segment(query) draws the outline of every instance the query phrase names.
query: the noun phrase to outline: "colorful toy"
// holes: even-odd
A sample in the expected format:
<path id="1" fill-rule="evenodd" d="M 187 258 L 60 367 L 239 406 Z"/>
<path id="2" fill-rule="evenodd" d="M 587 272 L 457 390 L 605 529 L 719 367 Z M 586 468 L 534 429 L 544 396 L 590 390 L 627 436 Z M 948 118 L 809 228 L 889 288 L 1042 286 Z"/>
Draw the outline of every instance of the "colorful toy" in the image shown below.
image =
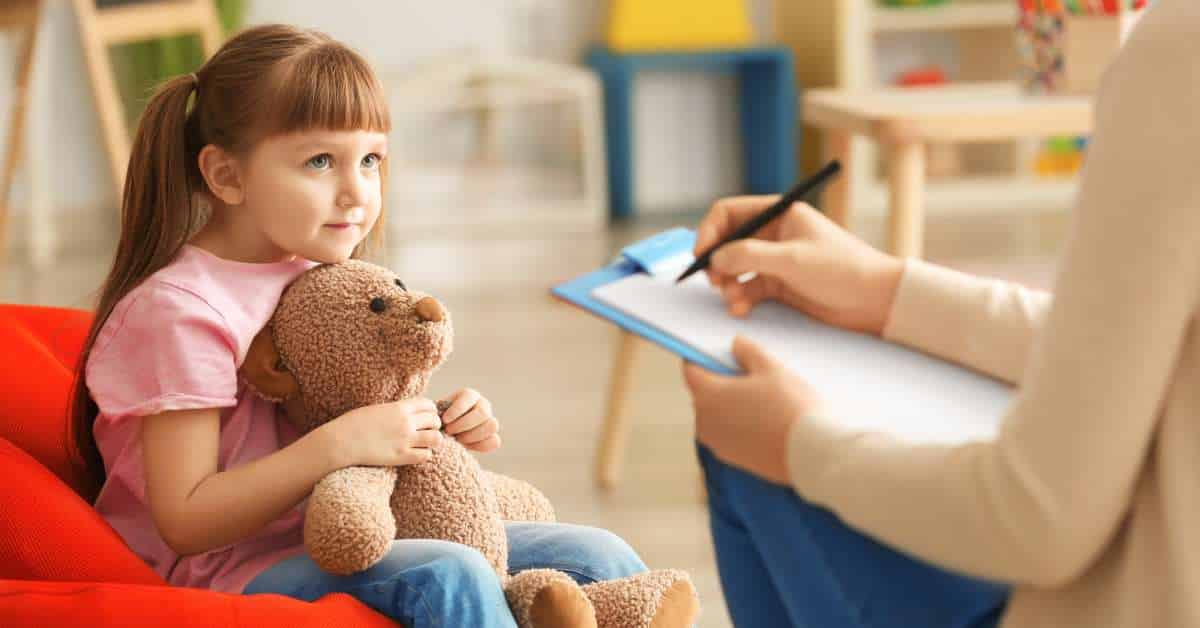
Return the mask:
<path id="1" fill-rule="evenodd" d="M 1073 175 L 1081 169 L 1083 164 L 1087 142 L 1087 138 L 1081 137 L 1060 137 L 1046 139 L 1041 151 L 1035 159 L 1034 164 L 1034 171 L 1039 175 L 1045 177 L 1064 177 Z"/>
<path id="2" fill-rule="evenodd" d="M 1021 82 L 1029 93 L 1064 93 L 1089 94 L 1094 92 L 1105 69 L 1149 3 L 1144 0 L 1020 0 L 1020 9 L 1017 33 L 1017 47 L 1021 62 Z"/>

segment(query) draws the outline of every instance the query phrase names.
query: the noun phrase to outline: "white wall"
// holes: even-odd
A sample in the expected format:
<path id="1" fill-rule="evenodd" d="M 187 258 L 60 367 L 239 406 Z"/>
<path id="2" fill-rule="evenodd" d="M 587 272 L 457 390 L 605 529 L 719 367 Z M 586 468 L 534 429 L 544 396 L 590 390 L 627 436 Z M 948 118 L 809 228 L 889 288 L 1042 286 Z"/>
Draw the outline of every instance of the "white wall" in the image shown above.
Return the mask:
<path id="1" fill-rule="evenodd" d="M 331 12 L 329 3 L 321 0 L 251 0 L 247 22 L 255 23 L 275 21 L 314 26 L 355 47 L 372 61 L 382 76 L 403 72 L 404 67 L 444 54 L 473 49 L 511 52 L 576 63 L 599 32 L 606 2 L 602 0 L 404 0 L 385 2 L 366 0 L 341 0 Z M 701 207 L 713 198 L 740 190 L 741 172 L 740 146 L 737 129 L 736 82 L 732 77 L 717 77 L 704 74 L 647 74 L 635 84 L 635 127 L 636 197 L 641 208 L 650 211 Z M 764 32 L 769 1 L 753 0 L 759 32 Z"/>
<path id="2" fill-rule="evenodd" d="M 319 28 L 361 50 L 384 76 L 438 55 L 471 48 L 519 52 L 575 63 L 594 36 L 603 12 L 603 0 L 544 0 L 545 9 L 535 22 L 524 9 L 528 0 L 249 0 L 247 23 L 286 22 Z M 667 74 L 647 76 L 638 82 L 635 94 L 637 122 L 638 197 L 645 208 L 693 206 L 738 189 L 740 161 L 737 140 L 734 83 L 730 77 Z M 68 0 L 47 0 L 35 80 L 46 81 L 31 107 L 44 126 L 44 146 L 53 189 L 51 204 L 57 212 L 115 211 L 116 199 L 110 183 L 74 18 Z M 3 38 L 0 67 L 0 129 L 6 130 L 12 101 L 11 38 Z M 17 213 L 25 206 L 23 179 L 18 184 L 13 205 Z M 762 33 L 767 1 L 753 0 Z"/>

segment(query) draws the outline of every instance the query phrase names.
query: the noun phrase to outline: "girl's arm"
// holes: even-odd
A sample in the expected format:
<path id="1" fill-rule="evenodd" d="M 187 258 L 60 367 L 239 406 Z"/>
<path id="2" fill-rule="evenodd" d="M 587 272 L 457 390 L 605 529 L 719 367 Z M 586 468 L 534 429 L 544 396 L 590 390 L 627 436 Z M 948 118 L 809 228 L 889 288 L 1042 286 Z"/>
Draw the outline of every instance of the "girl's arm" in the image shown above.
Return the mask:
<path id="1" fill-rule="evenodd" d="M 207 552 L 239 541 L 250 536 L 303 500 L 322 477 L 344 465 L 339 459 L 329 423 L 304 435 L 287 447 L 249 463 L 221 472 L 217 468 L 219 439 L 220 410 L 211 408 L 165 412 L 143 418 L 142 439 L 147 501 L 161 537 L 179 555 L 189 555 Z"/>
<path id="2" fill-rule="evenodd" d="M 166 412 L 143 418 L 142 439 L 147 501 L 161 537 L 177 554 L 184 555 L 203 553 L 246 539 L 306 498 L 320 480 L 335 470 L 354 465 L 391 467 L 428 461 L 442 439 L 440 419 L 433 402 L 423 397 L 357 408 L 307 433 L 290 445 L 271 454 L 229 470 L 218 471 L 220 411 L 215 408 Z"/>

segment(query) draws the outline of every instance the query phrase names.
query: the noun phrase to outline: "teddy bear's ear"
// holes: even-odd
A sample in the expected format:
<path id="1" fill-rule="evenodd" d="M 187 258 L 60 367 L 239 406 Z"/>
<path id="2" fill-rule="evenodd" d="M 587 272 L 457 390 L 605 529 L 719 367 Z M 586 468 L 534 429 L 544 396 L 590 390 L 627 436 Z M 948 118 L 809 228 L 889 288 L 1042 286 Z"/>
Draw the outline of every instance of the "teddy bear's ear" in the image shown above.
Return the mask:
<path id="1" fill-rule="evenodd" d="M 253 389 L 266 399 L 277 402 L 281 402 L 292 397 L 300 390 L 296 379 L 283 363 L 276 349 L 269 324 L 254 337 L 240 371 Z"/>

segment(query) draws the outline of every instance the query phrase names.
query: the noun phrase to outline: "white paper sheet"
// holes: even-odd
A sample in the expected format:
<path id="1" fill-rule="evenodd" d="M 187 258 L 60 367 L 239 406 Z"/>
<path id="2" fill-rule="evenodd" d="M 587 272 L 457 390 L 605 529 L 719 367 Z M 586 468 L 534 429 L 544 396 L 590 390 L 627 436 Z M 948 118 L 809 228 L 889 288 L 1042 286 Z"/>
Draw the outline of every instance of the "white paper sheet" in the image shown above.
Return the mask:
<path id="1" fill-rule="evenodd" d="M 810 383 L 832 407 L 836 418 L 851 427 L 882 431 L 916 442 L 961 442 L 993 437 L 1013 393 L 1012 387 L 971 370 L 872 336 L 845 331 L 819 322 L 779 303 L 761 303 L 746 320 L 730 317 L 719 295 L 713 290 L 702 272 L 677 285 L 660 273 L 656 278 L 640 273 L 596 289 L 594 297 L 669 334 L 732 368 L 738 368 L 731 351 L 733 336 L 740 333 L 756 341 Z"/>

